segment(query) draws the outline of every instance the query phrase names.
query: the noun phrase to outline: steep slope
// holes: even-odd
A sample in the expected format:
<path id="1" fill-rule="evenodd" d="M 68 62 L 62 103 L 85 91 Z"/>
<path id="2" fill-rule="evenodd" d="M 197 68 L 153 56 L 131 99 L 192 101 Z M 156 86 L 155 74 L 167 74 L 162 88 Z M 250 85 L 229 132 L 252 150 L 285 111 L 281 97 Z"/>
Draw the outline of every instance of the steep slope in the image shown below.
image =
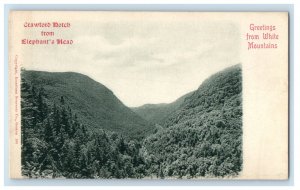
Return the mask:
<path id="1" fill-rule="evenodd" d="M 235 65 L 211 76 L 205 81 L 201 85 L 193 94 L 185 98 L 179 109 L 170 115 L 164 124 L 165 128 L 152 135 L 145 139 L 142 152 L 149 165 L 151 165 L 151 171 L 155 171 L 161 177 L 169 176 L 186 177 L 213 177 L 236 176 L 242 169 L 242 74 L 240 65 Z"/>
<path id="2" fill-rule="evenodd" d="M 169 115 L 173 112 L 177 110 L 184 101 L 186 97 L 190 96 L 193 92 L 191 92 L 179 98 L 175 101 L 169 104 L 146 104 L 142 106 L 138 107 L 135 107 L 131 108 L 133 111 L 146 120 L 152 123 L 162 125 Z"/>
<path id="3" fill-rule="evenodd" d="M 61 96 L 77 115 L 80 122 L 86 125 L 91 129 L 103 129 L 119 133 L 129 137 L 138 138 L 143 137 L 152 132 L 153 126 L 136 114 L 122 103 L 108 88 L 86 76 L 81 74 L 70 72 L 55 73 L 53 72 L 29 71 L 22 71 L 22 78 L 39 88 L 41 87 L 45 90 L 49 104 L 53 104 L 53 102 L 60 102 Z"/>
<path id="4" fill-rule="evenodd" d="M 26 178 L 80 178 L 143 178 L 146 174 L 143 159 L 139 153 L 140 141 L 131 139 L 127 139 L 116 133 L 103 130 L 88 130 L 86 126 L 80 123 L 73 111 L 63 99 L 59 103 L 54 106 L 47 105 L 46 91 L 31 84 L 22 79 L 22 83 L 21 92 L 22 96 L 21 107 L 21 113 L 22 117 L 21 122 L 21 145 L 21 166 L 22 175 Z"/>

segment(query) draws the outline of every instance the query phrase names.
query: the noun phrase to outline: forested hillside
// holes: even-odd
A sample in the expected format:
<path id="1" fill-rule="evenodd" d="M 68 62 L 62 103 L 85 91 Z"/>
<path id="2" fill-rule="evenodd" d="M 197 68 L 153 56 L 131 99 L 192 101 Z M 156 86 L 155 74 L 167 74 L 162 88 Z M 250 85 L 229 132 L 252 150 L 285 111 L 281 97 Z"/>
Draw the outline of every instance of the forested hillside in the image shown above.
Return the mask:
<path id="1" fill-rule="evenodd" d="M 122 134 L 126 137 L 135 138 L 139 139 L 144 137 L 148 134 L 152 133 L 154 126 L 139 116 L 121 102 L 113 93 L 113 92 L 101 84 L 84 75 L 78 73 L 66 72 L 59 73 L 53 72 L 29 71 L 24 70 L 22 73 L 24 80 L 28 81 L 37 88 L 42 88 L 46 91 L 47 99 L 47 104 L 52 105 L 59 102 L 61 96 L 63 96 L 65 100 L 64 100 L 77 116 L 79 121 L 90 129 L 102 129 Z"/>
<path id="2" fill-rule="evenodd" d="M 167 176 L 186 177 L 190 178 L 195 177 L 211 177 L 236 176 L 242 169 L 242 75 L 240 65 L 236 65 L 212 76 L 202 83 L 201 85 L 191 96 L 187 97 L 181 107 L 169 117 L 165 124 L 166 128 L 161 130 L 145 139 L 143 146 L 143 157 L 150 161 L 151 171 L 159 172 L 161 176 Z"/>
<path id="3" fill-rule="evenodd" d="M 31 178 L 175 178 L 236 177 L 242 169 L 242 71 L 240 65 L 236 65 L 213 75 L 203 82 L 197 90 L 183 98 L 173 111 L 169 112 L 161 122 L 162 128 L 154 132 L 154 127 L 134 113 L 120 102 L 107 88 L 85 76 L 72 73 L 53 73 L 22 71 L 21 99 L 22 129 L 22 175 Z M 92 109 L 95 113 L 91 114 Z"/>
<path id="4" fill-rule="evenodd" d="M 87 126 L 83 125 L 78 121 L 78 117 L 69 106 L 64 97 L 60 97 L 57 103 L 50 105 L 44 88 L 37 88 L 23 78 L 21 91 L 22 95 L 21 109 L 22 119 L 22 175 L 31 178 L 128 178 L 140 178 L 145 176 L 145 166 L 142 158 L 139 153 L 140 145 L 136 140 L 126 140 L 123 136 L 116 133 L 102 130 L 88 130 Z"/>

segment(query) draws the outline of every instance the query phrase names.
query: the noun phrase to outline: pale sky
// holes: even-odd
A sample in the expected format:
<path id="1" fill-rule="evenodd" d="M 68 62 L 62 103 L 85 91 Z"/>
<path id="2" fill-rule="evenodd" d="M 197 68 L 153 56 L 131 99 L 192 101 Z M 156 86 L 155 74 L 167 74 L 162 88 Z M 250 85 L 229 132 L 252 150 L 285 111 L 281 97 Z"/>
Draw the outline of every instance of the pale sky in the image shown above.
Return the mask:
<path id="1" fill-rule="evenodd" d="M 116 15 L 107 19 L 101 18 L 88 19 L 86 13 L 80 17 L 64 17 L 64 20 L 71 22 L 71 28 L 55 32 L 55 38 L 73 38 L 74 44 L 70 46 L 52 46 L 46 45 L 26 46 L 24 58 L 22 65 L 28 70 L 36 70 L 62 72 L 71 71 L 85 74 L 109 88 L 126 105 L 132 107 L 150 103 L 168 103 L 193 90 L 197 89 L 203 81 L 212 74 L 232 65 L 240 63 L 240 34 L 238 25 L 228 20 L 220 21 L 210 20 L 208 16 L 197 16 L 193 15 L 176 17 L 168 16 L 158 19 L 159 17 L 151 15 L 129 17 L 125 18 L 121 15 Z M 35 35 L 38 31 L 28 30 L 24 32 L 24 36 Z"/>

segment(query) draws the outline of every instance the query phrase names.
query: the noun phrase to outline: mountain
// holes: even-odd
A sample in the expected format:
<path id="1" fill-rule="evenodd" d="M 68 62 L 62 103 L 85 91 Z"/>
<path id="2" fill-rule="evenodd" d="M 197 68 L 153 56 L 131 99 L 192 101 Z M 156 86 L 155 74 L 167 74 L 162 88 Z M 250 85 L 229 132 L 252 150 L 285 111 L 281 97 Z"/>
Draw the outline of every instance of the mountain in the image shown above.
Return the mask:
<path id="1" fill-rule="evenodd" d="M 235 65 L 219 72 L 206 79 L 195 91 L 181 98 L 170 105 L 151 106 L 155 109 L 162 110 L 161 114 L 166 114 L 160 122 L 160 130 L 155 130 L 154 125 L 143 119 L 126 106 L 106 87 L 84 75 L 76 73 L 54 73 L 34 71 L 22 71 L 21 99 L 22 123 L 22 174 L 29 177 L 38 177 L 93 178 L 207 178 L 237 177 L 243 168 L 242 150 L 242 117 L 243 113 L 242 104 L 242 70 L 241 65 Z M 172 107 L 164 110 L 163 106 Z"/>
<path id="2" fill-rule="evenodd" d="M 141 178 L 147 175 L 145 165 L 139 151 L 141 141 L 133 138 L 127 139 L 121 134 L 104 130 L 88 130 L 86 125 L 80 123 L 77 116 L 69 106 L 67 102 L 61 97 L 61 101 L 53 105 L 49 104 L 49 99 L 46 98 L 47 94 L 43 88 L 39 88 L 22 78 L 21 93 L 22 97 L 21 104 L 21 145 L 21 171 L 24 178 L 57 178 L 61 179 L 68 178 L 110 178 Z"/>
<path id="3" fill-rule="evenodd" d="M 177 110 L 169 115 L 164 124 L 164 128 L 151 135 L 144 140 L 142 152 L 144 158 L 150 162 L 146 164 L 151 165 L 150 171 L 155 171 L 162 177 L 171 176 L 192 178 L 195 177 L 213 177 L 236 176 L 242 169 L 242 72 L 241 65 L 235 65 L 213 75 L 204 81 L 197 90 L 187 97 Z"/>
<path id="4" fill-rule="evenodd" d="M 190 95 L 191 96 L 186 97 L 184 102 L 167 120 L 166 125 L 169 126 L 175 124 L 184 122 L 190 119 L 196 118 L 196 116 L 202 116 L 203 113 L 209 113 L 213 111 L 220 110 L 227 108 L 236 108 L 236 106 L 241 106 L 242 81 L 242 73 L 241 66 L 242 65 L 238 64 L 225 69 L 213 75 L 204 81 L 197 90 Z"/>
<path id="5" fill-rule="evenodd" d="M 102 129 L 119 133 L 128 137 L 137 138 L 141 138 L 152 132 L 154 128 L 152 124 L 143 119 L 126 106 L 114 95 L 112 91 L 107 88 L 103 85 L 82 74 L 71 72 L 52 72 L 32 71 L 22 70 L 22 78 L 36 87 L 44 89 L 49 104 L 60 103 L 62 96 L 64 100 L 77 116 L 79 121 L 90 129 L 94 130 L 98 129 Z"/>
<path id="6" fill-rule="evenodd" d="M 138 107 L 135 107 L 131 108 L 133 111 L 146 120 L 152 123 L 163 125 L 164 121 L 167 117 L 169 115 L 173 112 L 177 110 L 184 101 L 186 97 L 190 96 L 193 92 L 191 92 L 179 98 L 173 102 L 168 104 L 146 104 L 142 106 Z"/>

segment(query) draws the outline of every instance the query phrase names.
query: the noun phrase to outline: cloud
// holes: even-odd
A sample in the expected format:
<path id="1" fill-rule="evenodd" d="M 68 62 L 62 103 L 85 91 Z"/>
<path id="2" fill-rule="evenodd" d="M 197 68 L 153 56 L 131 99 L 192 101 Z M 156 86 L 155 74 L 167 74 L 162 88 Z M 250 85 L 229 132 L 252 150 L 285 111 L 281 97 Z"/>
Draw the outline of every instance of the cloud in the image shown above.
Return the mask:
<path id="1" fill-rule="evenodd" d="M 230 22 L 189 21 L 183 21 L 165 22 L 159 20 L 148 22 L 139 20 L 127 22 L 121 21 L 88 23 L 82 22 L 74 26 L 70 37 L 72 37 L 75 43 L 71 46 L 58 47 L 32 48 L 28 50 L 29 69 L 56 71 L 70 71 L 79 72 L 87 75 L 110 88 L 126 105 L 133 106 L 138 106 L 147 103 L 153 103 L 170 102 L 189 91 L 197 89 L 203 80 L 212 74 L 228 66 L 235 64 L 239 62 L 239 53 L 240 35 L 237 25 Z M 34 55 L 35 59 L 31 59 Z"/>

